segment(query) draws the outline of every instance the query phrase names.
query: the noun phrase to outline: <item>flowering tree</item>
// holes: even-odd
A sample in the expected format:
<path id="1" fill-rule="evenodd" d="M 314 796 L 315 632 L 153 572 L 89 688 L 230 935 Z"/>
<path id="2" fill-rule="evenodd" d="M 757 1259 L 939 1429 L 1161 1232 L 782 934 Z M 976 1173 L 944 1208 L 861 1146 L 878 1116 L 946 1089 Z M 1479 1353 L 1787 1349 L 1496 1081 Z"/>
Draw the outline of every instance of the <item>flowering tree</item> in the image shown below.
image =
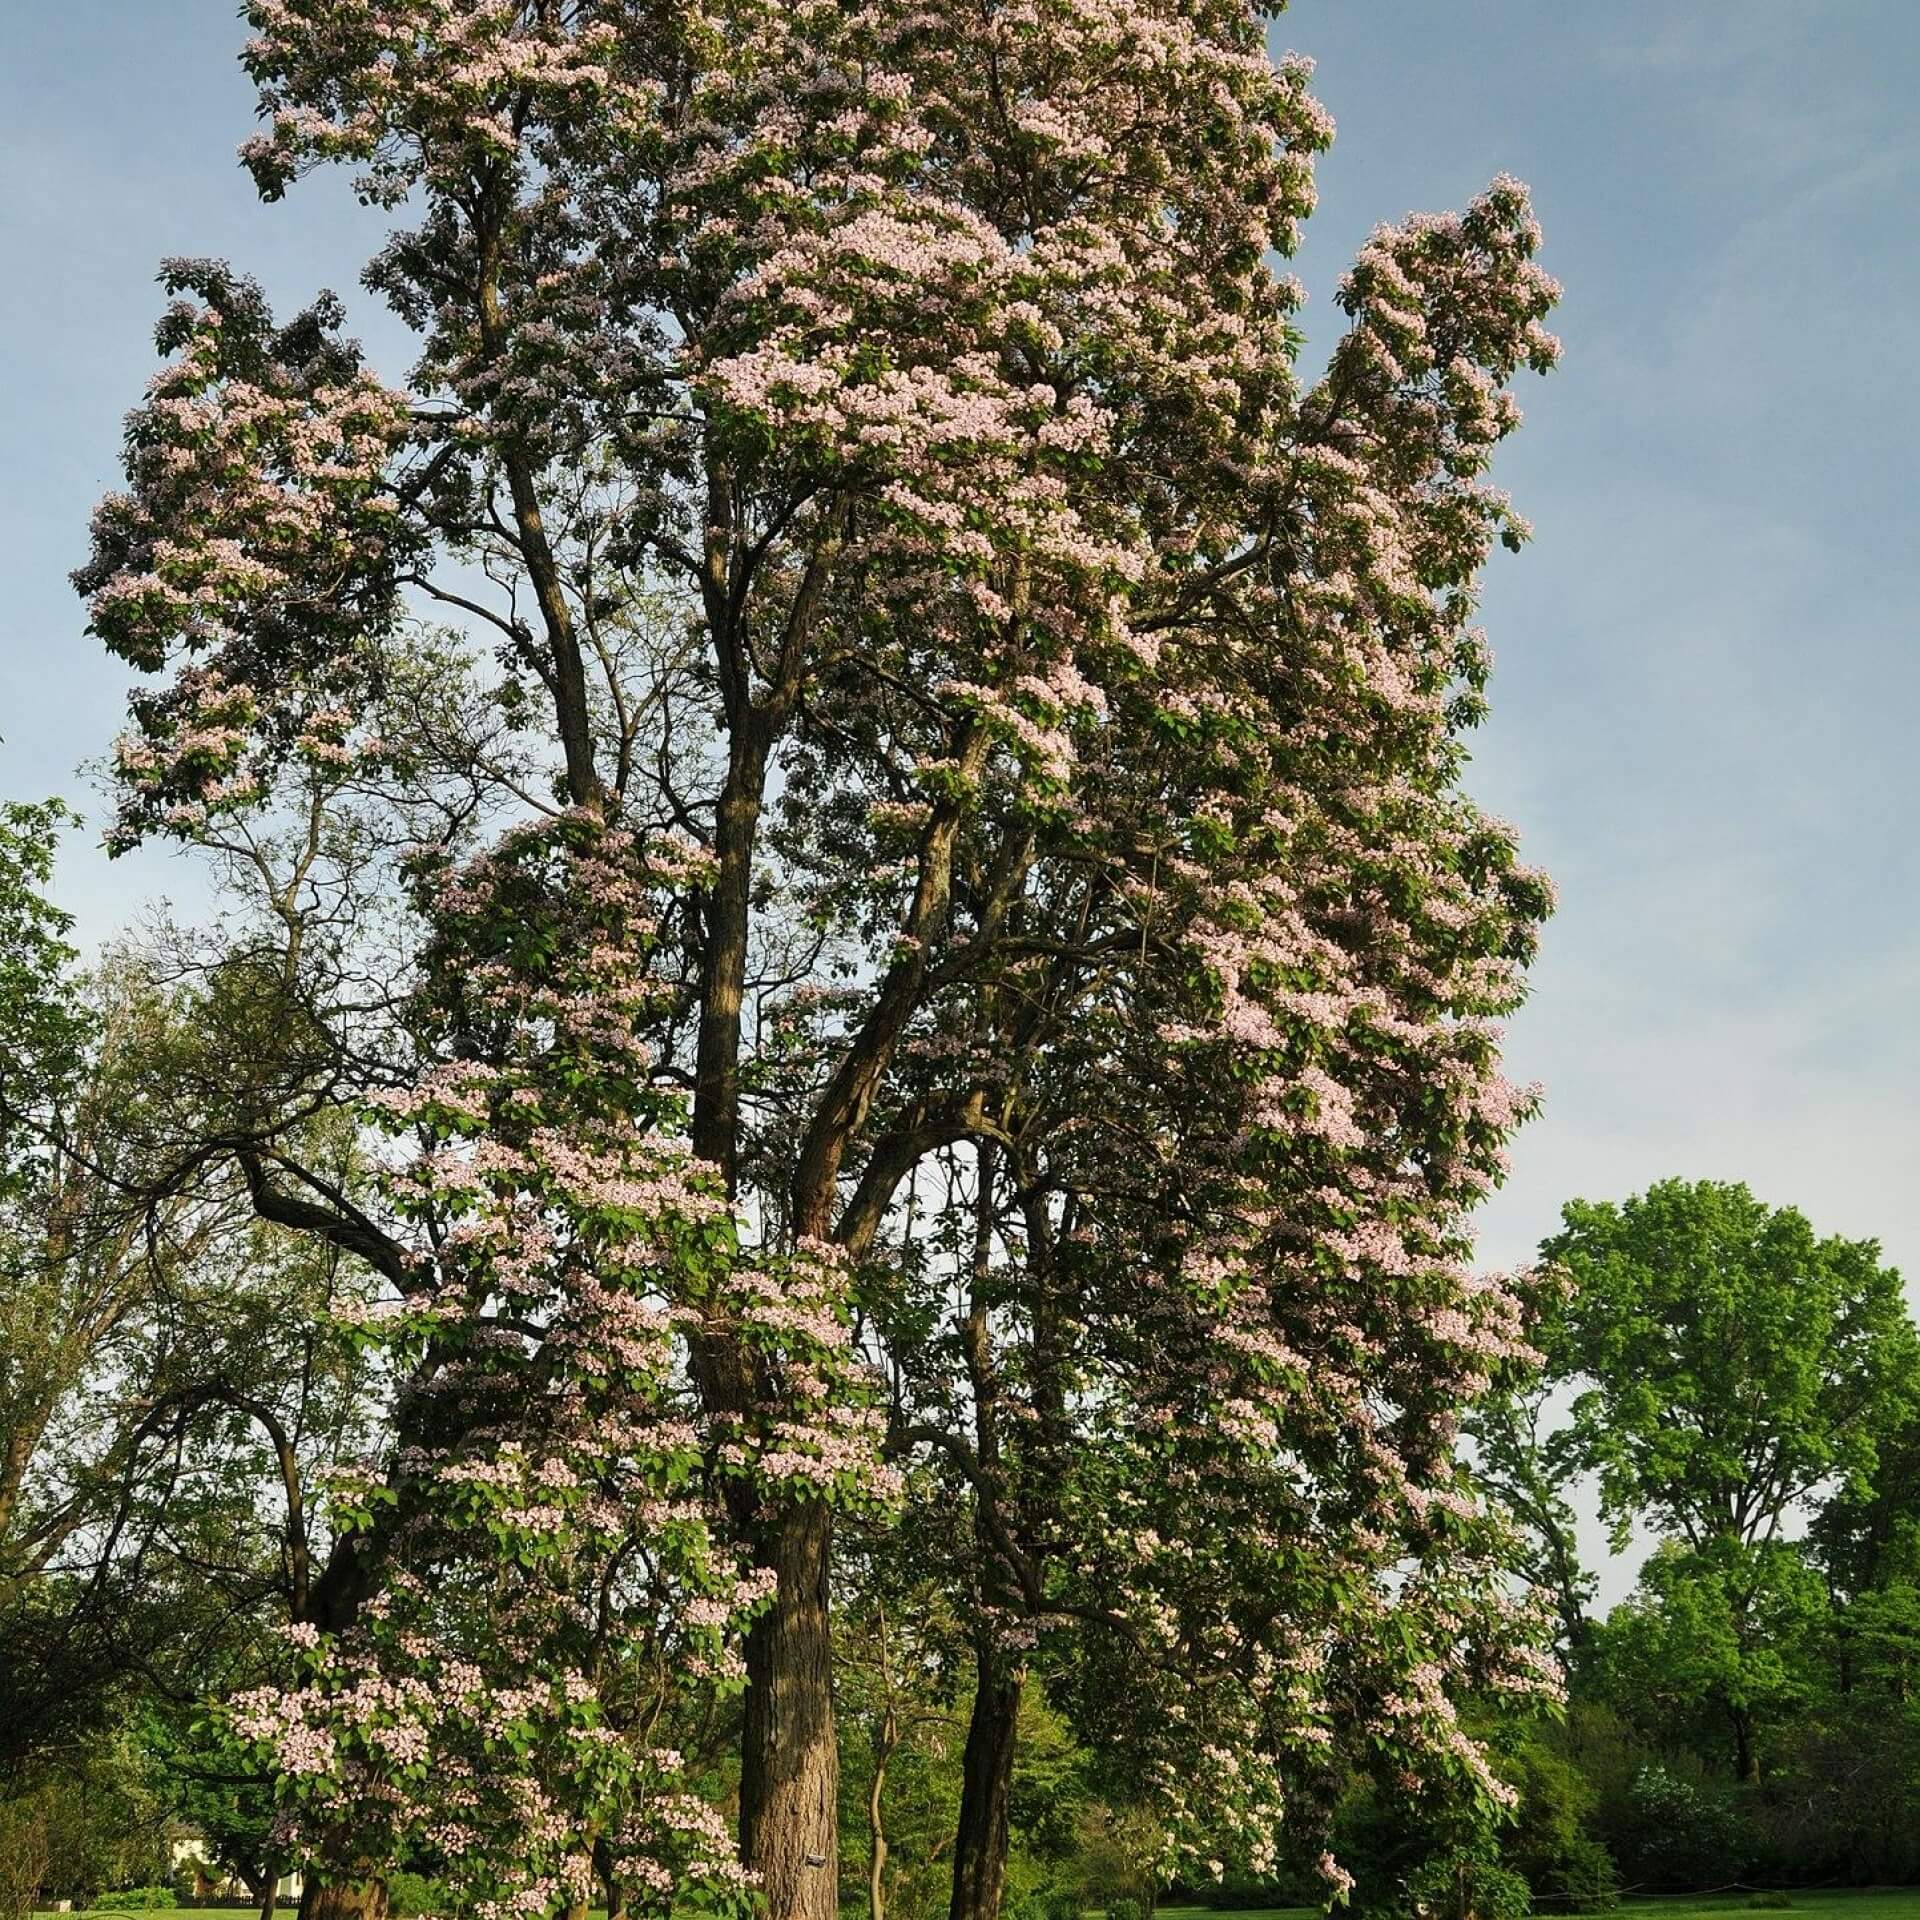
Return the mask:
<path id="1" fill-rule="evenodd" d="M 1515 415 L 1499 386 L 1526 357 L 1545 362 L 1532 227 L 1517 189 L 1503 182 L 1464 215 L 1380 232 L 1343 292 L 1354 326 L 1266 452 L 1275 486 L 1301 501 L 1287 541 L 1224 582 L 1080 755 L 1077 816 L 1039 856 L 1005 968 L 934 1000 L 895 1083 L 921 1112 L 970 1090 L 983 1109 L 964 1233 L 946 1249 L 973 1283 L 910 1294 L 880 1327 L 919 1423 L 909 1430 L 945 1464 L 935 1500 L 973 1503 L 979 1553 L 956 1571 L 977 1604 L 980 1673 L 955 1874 L 955 1916 L 996 1908 L 1019 1674 L 1038 1627 L 1078 1626 L 1064 1653 L 1088 1738 L 1127 1746 L 1179 1841 L 1267 1861 L 1280 1820 L 1309 1826 L 1355 1751 L 1384 1745 L 1405 1776 L 1503 1794 L 1455 1720 L 1450 1691 L 1466 1680 L 1537 1692 L 1555 1686 L 1531 1617 L 1505 1600 L 1503 1530 L 1460 1482 L 1452 1453 L 1458 1410 L 1527 1353 L 1521 1297 L 1466 1268 L 1466 1213 L 1503 1169 L 1502 1144 L 1530 1102 L 1497 1076 L 1495 1018 L 1516 1003 L 1547 889 L 1453 785 L 1486 667 L 1470 618 L 1472 581 L 1509 512 L 1480 476 Z M 1468 337 L 1485 361 L 1435 358 Z"/>
<path id="2" fill-rule="evenodd" d="M 1447 1459 L 1453 1406 L 1520 1337 L 1507 1295 L 1464 1274 L 1462 1221 L 1526 1105 L 1498 1076 L 1491 1018 L 1513 1002 L 1545 889 L 1454 787 L 1487 665 L 1470 606 L 1487 545 L 1524 534 L 1483 470 L 1516 415 L 1504 383 L 1554 355 L 1525 195 L 1503 180 L 1464 214 L 1379 233 L 1342 294 L 1353 325 L 1317 387 L 1294 381 L 1298 289 L 1268 264 L 1291 247 L 1329 124 L 1246 0 L 1043 0 L 943 7 L 746 0 L 251 0 L 264 126 L 243 153 L 267 198 L 335 159 L 398 224 L 365 276 L 421 338 L 405 389 L 375 379 L 326 298 L 286 326 L 227 268 L 176 262 L 161 375 L 128 427 L 129 490 L 103 502 L 83 586 L 106 644 L 152 675 L 122 748 L 122 837 L 167 830 L 254 856 L 257 824 L 312 796 L 425 832 L 390 1020 L 315 1005 L 294 878 L 267 879 L 292 993 L 339 1044 L 316 1073 L 328 1098 L 372 1096 L 420 1138 L 365 1205 L 303 1169 L 271 1103 L 228 1140 L 266 1217 L 357 1254 L 390 1282 L 401 1394 L 392 1456 L 337 1499 L 359 1542 L 320 1583 L 301 1690 L 240 1705 L 237 1727 L 281 1756 L 308 1845 L 346 1875 L 419 1847 L 470 1901 L 522 1912 L 580 1894 L 584 1858 L 615 1845 L 636 1885 L 734 1884 L 722 1847 L 610 1704 L 648 1659 L 722 1676 L 745 1629 L 740 1852 L 778 1920 L 832 1911 L 837 1850 L 828 1594 L 833 1512 L 892 1491 L 854 1331 L 896 1369 L 895 1439 L 959 1474 L 1027 1614 L 1100 1614 L 1168 1669 L 1200 1660 L 1228 1675 L 1199 1746 L 1251 1767 L 1247 1829 L 1349 1698 L 1411 1766 L 1478 1767 L 1448 1720 L 1448 1683 L 1497 1636 Z M 897 1306 L 904 1192 L 937 1155 L 974 1170 L 977 1266 L 1020 1278 L 967 1304 L 962 1354 Z M 1067 1549 L 1033 1564 L 999 1511 L 989 1426 L 1011 1341 L 1063 1438 L 1043 1477 Z M 494 647 L 458 712 L 435 702 L 457 652 L 436 618 Z M 1114 1496 L 1120 1463 L 1151 1469 L 1138 1513 Z M 461 1782 L 453 1821 L 430 1819 L 426 1780 Z"/>

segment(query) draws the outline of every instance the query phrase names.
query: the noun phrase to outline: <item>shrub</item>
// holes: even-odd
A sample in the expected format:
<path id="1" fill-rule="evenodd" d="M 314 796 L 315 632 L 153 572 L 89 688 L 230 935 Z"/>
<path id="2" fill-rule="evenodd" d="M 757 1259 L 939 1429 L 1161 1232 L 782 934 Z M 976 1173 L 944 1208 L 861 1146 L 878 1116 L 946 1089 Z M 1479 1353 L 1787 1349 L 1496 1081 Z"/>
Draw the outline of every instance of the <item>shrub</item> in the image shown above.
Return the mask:
<path id="1" fill-rule="evenodd" d="M 445 1912 L 449 1904 L 444 1890 L 425 1876 L 415 1872 L 399 1871 L 387 1876 L 389 1912 L 399 1920 L 412 1920 L 419 1915 Z"/>
<path id="2" fill-rule="evenodd" d="M 1619 1880 L 1613 1857 L 1603 1844 L 1583 1834 L 1561 1836 L 1556 1854 L 1544 1866 L 1532 1867 L 1527 1876 L 1549 1913 L 1587 1915 L 1611 1912 L 1619 1906 Z"/>
<path id="3" fill-rule="evenodd" d="M 1633 1782 L 1634 1850 L 1638 1858 L 1628 1864 L 1641 1876 L 1664 1888 L 1698 1888 L 1736 1879 L 1747 1865 L 1752 1840 L 1731 1798 L 1715 1787 L 1681 1778 L 1660 1765 L 1644 1766 Z"/>
<path id="4" fill-rule="evenodd" d="M 1774 1911 L 1791 1909 L 1793 1903 L 1789 1895 L 1783 1890 L 1765 1890 L 1752 1893 L 1744 1904 L 1748 1909 Z"/>
<path id="5" fill-rule="evenodd" d="M 1408 1879 L 1406 1906 L 1411 1913 L 1434 1920 L 1525 1920 L 1531 1911 L 1531 1889 L 1522 1875 L 1487 1858 L 1468 1853 L 1432 1858 Z"/>
<path id="6" fill-rule="evenodd" d="M 17 1802 L 11 1805 L 0 1804 L 0 1920 L 22 1920 L 30 1913 L 48 1868 L 48 1844 L 45 1818 L 35 1806 Z"/>
<path id="7" fill-rule="evenodd" d="M 1110 1900 L 1105 1910 L 1106 1920 L 1146 1920 L 1144 1907 L 1140 1901 L 1130 1896 L 1122 1895 Z"/>
<path id="8" fill-rule="evenodd" d="M 144 1911 L 176 1908 L 180 1904 L 178 1896 L 172 1886 L 147 1886 L 123 1890 L 103 1892 L 93 1904 L 98 1911 Z"/>
<path id="9" fill-rule="evenodd" d="M 1017 1895 L 1009 1894 L 1003 1904 L 1004 1920 L 1082 1920 L 1087 1904 L 1076 1887 L 1055 1885 L 1050 1887 L 1034 1888 Z"/>

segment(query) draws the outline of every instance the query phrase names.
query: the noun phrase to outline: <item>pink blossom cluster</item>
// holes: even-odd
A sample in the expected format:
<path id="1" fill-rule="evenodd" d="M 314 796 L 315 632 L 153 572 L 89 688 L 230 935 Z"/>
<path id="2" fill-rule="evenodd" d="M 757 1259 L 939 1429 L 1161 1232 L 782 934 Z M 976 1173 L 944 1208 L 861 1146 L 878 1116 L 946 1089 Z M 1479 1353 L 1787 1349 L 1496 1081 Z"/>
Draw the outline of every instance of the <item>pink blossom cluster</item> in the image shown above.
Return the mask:
<path id="1" fill-rule="evenodd" d="M 770 1575 L 743 1560 L 702 1472 L 706 1441 L 686 1384 L 686 1337 L 717 1309 L 710 1276 L 685 1253 L 712 1233 L 731 1239 L 731 1213 L 676 1136 L 675 1106 L 634 1074 L 633 1022 L 649 1017 L 650 865 L 643 841 L 583 814 L 514 831 L 447 885 L 429 862 L 419 880 L 439 927 L 417 997 L 416 1027 L 429 1048 L 479 999 L 489 1024 L 486 1048 L 443 1059 L 372 1105 L 379 1122 L 413 1142 L 387 1178 L 391 1207 L 422 1236 L 404 1299 L 351 1315 L 359 1337 L 388 1343 L 436 1437 L 403 1447 L 383 1473 L 357 1468 L 336 1479 L 336 1522 L 388 1557 L 382 1588 L 343 1630 L 296 1632 L 297 1682 L 230 1702 L 230 1723 L 279 1773 L 296 1844 L 345 1868 L 371 1848 L 419 1852 L 474 1911 L 535 1914 L 585 1888 L 592 1834 L 624 1833 L 621 1871 L 643 1882 L 741 1893 L 746 1885 L 725 1826 L 693 1813 L 674 1755 L 637 1748 L 626 1737 L 634 1706 L 604 1694 L 596 1674 L 660 1669 L 737 1685 L 741 1628 L 768 1599 Z M 780 1297 L 759 1298 L 771 1340 L 827 1344 L 841 1330 L 821 1297 L 789 1312 Z M 569 938 L 537 949 L 566 959 L 517 962 L 528 928 L 550 920 Z M 815 1429 L 797 1421 L 785 1442 L 819 1458 Z M 576 999 L 598 1008 L 592 1022 L 563 1017 Z"/>
<path id="2" fill-rule="evenodd" d="M 408 402 L 366 374 L 352 345 L 332 334 L 340 313 L 325 301 L 288 328 L 275 331 L 259 289 L 214 262 L 170 261 L 165 276 L 180 298 L 164 318 L 157 338 L 172 356 L 127 424 L 128 490 L 106 495 L 94 515 L 92 559 L 74 577 L 88 599 L 91 630 L 121 657 L 148 673 L 179 666 L 172 683 L 134 696 L 135 729 L 116 750 L 124 800 L 114 838 L 122 845 L 153 824 L 190 837 L 217 814 L 261 802 L 289 761 L 313 778 L 338 780 L 383 751 L 379 740 L 353 737 L 363 705 L 365 635 L 390 611 L 404 545 L 389 481 L 410 430 Z M 314 664 L 309 671 L 286 671 L 289 643 Z"/>
<path id="3" fill-rule="evenodd" d="M 838 1505 L 887 1508 L 903 1489 L 900 1472 L 884 1455 L 885 1421 L 877 1382 L 853 1351 L 849 1324 L 852 1274 L 843 1249 L 823 1241 L 804 1238 L 790 1255 L 743 1257 L 715 1298 L 716 1319 L 760 1358 L 765 1372 L 763 1397 L 748 1419 L 732 1423 L 721 1449 L 721 1459 L 768 1497 L 828 1497 Z"/>

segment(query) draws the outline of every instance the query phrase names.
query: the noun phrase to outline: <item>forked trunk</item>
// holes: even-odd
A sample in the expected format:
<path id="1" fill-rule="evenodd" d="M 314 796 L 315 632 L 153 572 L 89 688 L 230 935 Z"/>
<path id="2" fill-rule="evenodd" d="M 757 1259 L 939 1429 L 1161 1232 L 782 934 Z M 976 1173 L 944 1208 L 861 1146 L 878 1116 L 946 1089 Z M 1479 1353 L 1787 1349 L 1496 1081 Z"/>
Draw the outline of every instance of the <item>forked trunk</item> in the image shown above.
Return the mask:
<path id="1" fill-rule="evenodd" d="M 748 1674 L 742 1756 L 741 1843 L 746 1864 L 760 1875 L 768 1920 L 834 1920 L 837 1910 L 837 1821 L 838 1763 L 834 1729 L 828 1584 L 831 1526 L 828 1508 L 813 1502 L 791 1508 L 776 1522 L 769 1555 L 779 1579 L 774 1603 L 755 1620 L 744 1651 Z"/>
<path id="2" fill-rule="evenodd" d="M 376 1878 L 357 1882 L 342 1880 L 323 1885 L 309 1874 L 303 1885 L 299 1912 L 300 1920 L 388 1920 L 388 1890 L 385 1880 Z"/>
<path id="3" fill-rule="evenodd" d="M 998 1920 L 1004 1896 L 1010 1832 L 1010 1800 L 1023 1676 L 994 1655 L 982 1654 L 963 1761 L 963 1789 L 956 1833 L 950 1920 Z"/>

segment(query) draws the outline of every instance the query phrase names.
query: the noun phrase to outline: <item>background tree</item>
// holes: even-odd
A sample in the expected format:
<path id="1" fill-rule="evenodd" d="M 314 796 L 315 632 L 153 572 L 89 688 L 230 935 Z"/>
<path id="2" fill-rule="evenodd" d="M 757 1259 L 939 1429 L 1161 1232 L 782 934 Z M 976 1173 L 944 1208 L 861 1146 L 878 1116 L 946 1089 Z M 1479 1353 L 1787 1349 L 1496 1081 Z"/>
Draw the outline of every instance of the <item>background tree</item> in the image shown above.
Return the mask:
<path id="1" fill-rule="evenodd" d="M 259 1455 L 226 1424 L 255 1409 L 292 1452 L 337 1444 L 341 1435 L 313 1422 L 316 1397 L 339 1387 L 301 1340 L 326 1279 L 293 1271 L 299 1250 L 256 1223 L 231 1170 L 210 1176 L 197 1163 L 198 1116 L 172 1072 L 196 1046 L 195 1028 L 205 1007 L 192 993 L 161 985 L 152 956 L 128 949 L 84 976 L 56 935 L 65 922 L 45 901 L 49 846 L 0 845 L 7 877 L 8 995 L 22 1045 L 8 1060 L 0 1124 L 9 1151 L 0 1188 L 0 1603 L 9 1648 L 0 1754 L 13 1763 L 110 1713 L 116 1687 L 134 1675 L 154 1680 L 184 1653 L 210 1610 L 198 1598 L 206 1581 L 231 1571 L 241 1584 L 222 1603 L 251 1616 L 264 1573 L 285 1555 L 285 1538 L 259 1523 L 262 1491 L 281 1477 L 272 1452 Z M 15 811 L 13 827 L 51 828 L 57 813 Z"/>
<path id="2" fill-rule="evenodd" d="M 1554 1364 L 1581 1388 L 1572 1408 L 1572 1445 L 1580 1462 L 1597 1473 L 1602 1509 L 1622 1540 L 1635 1524 L 1672 1536 L 1687 1550 L 1659 1561 L 1643 1621 L 1665 1620 L 1677 1661 L 1720 1699 L 1742 1780 L 1757 1775 L 1756 1706 L 1777 1684 L 1774 1629 L 1760 1617 L 1775 1607 L 1799 1614 L 1800 1560 L 1785 1544 L 1787 1524 L 1823 1492 L 1864 1490 L 1916 1387 L 1916 1349 L 1897 1274 L 1881 1265 L 1876 1243 L 1819 1238 L 1797 1210 L 1767 1208 L 1742 1185 L 1667 1181 L 1622 1204 L 1570 1202 L 1562 1231 L 1542 1245 L 1542 1260 L 1563 1268 L 1571 1282 Z"/>
<path id="3" fill-rule="evenodd" d="M 1818 1576 L 1794 1547 L 1782 1541 L 1744 1549 L 1722 1541 L 1699 1551 L 1668 1541 L 1644 1565 L 1634 1593 L 1614 1609 L 1599 1634 L 1596 1655 L 1606 1666 L 1606 1692 L 1643 1731 L 1668 1738 L 1684 1727 L 1700 1746 L 1712 1750 L 1716 1722 L 1729 1744 L 1736 1779 L 1758 1780 L 1765 1746 L 1806 1705 L 1809 1652 L 1825 1621 Z"/>
<path id="4" fill-rule="evenodd" d="M 1605 1516 L 1622 1528 L 1638 1522 L 1702 1548 L 1724 1539 L 1748 1548 L 1778 1537 L 1786 1517 L 1823 1487 L 1866 1488 L 1881 1448 L 1913 1392 L 1914 1343 L 1897 1273 L 1881 1264 L 1877 1242 L 1818 1237 L 1797 1209 L 1766 1207 L 1743 1185 L 1675 1180 L 1621 1203 L 1569 1202 L 1561 1231 L 1542 1244 L 1541 1258 L 1564 1269 L 1571 1285 L 1555 1364 L 1583 1387 L 1573 1411 L 1582 1458 L 1598 1475 Z"/>
<path id="5" fill-rule="evenodd" d="M 1570 1666 L 1577 1667 L 1589 1649 L 1597 1578 L 1582 1564 L 1577 1535 L 1577 1517 L 1569 1497 L 1582 1469 L 1576 1433 L 1561 1420 L 1555 1396 L 1564 1390 L 1549 1358 L 1546 1369 L 1509 1380 L 1475 1408 L 1465 1423 L 1480 1480 L 1509 1510 L 1520 1527 L 1515 1572 L 1552 1606 L 1557 1620 L 1560 1651 Z M 1550 1316 L 1533 1336 L 1551 1354 L 1557 1340 Z"/>

